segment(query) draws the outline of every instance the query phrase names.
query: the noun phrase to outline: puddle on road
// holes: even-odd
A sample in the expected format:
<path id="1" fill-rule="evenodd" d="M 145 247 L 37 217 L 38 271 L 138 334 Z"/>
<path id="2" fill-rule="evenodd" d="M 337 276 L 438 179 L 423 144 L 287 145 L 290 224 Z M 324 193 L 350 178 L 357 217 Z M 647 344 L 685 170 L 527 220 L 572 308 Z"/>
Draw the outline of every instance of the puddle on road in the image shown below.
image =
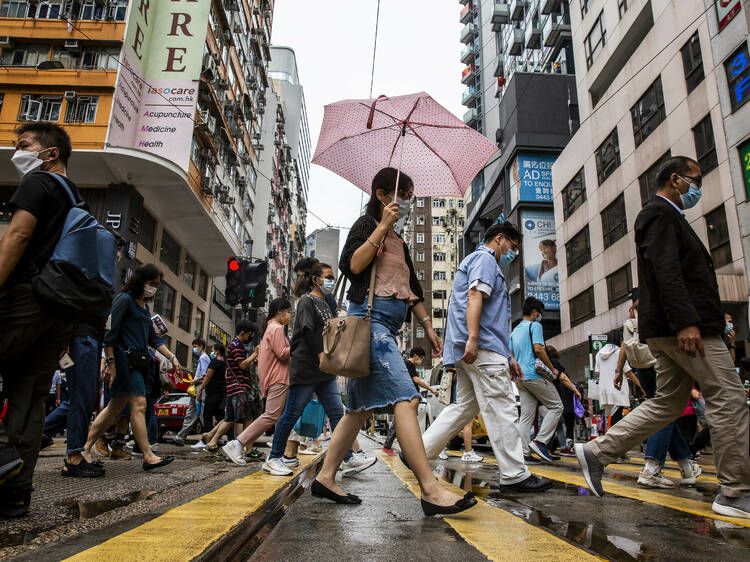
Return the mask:
<path id="1" fill-rule="evenodd" d="M 144 490 L 130 493 L 126 498 L 104 500 L 82 501 L 70 500 L 64 503 L 72 515 L 77 517 L 82 520 L 92 519 L 106 512 L 138 502 L 149 499 L 157 493 L 153 490 Z"/>
<path id="2" fill-rule="evenodd" d="M 699 550 L 709 551 L 713 548 L 728 549 L 750 549 L 750 528 L 669 509 L 667 521 L 662 521 L 660 512 L 646 512 L 650 504 L 641 504 L 633 513 L 633 517 L 624 524 L 614 514 L 611 524 L 601 524 L 602 511 L 615 509 L 611 503 L 599 507 L 585 506 L 579 510 L 571 509 L 571 503 L 566 498 L 591 496 L 590 491 L 584 487 L 556 482 L 548 496 L 540 494 L 517 494 L 501 493 L 497 484 L 497 468 L 489 466 L 453 468 L 453 461 L 434 465 L 434 473 L 440 478 L 475 494 L 489 503 L 573 543 L 583 546 L 599 555 L 622 562 L 674 559 L 671 550 L 672 540 L 685 548 L 685 532 L 697 541 L 695 555 L 700 557 Z M 705 489 L 690 489 L 700 500 L 713 500 L 713 493 Z M 590 512 L 592 521 L 580 521 L 581 511 Z M 540 499 L 548 500 L 543 507 L 538 505 Z M 653 505 L 656 510 L 667 510 L 668 508 Z M 655 534 L 661 537 L 659 541 L 652 540 Z M 611 502 L 616 496 L 605 496 Z M 627 481 L 628 475 L 621 478 Z"/>

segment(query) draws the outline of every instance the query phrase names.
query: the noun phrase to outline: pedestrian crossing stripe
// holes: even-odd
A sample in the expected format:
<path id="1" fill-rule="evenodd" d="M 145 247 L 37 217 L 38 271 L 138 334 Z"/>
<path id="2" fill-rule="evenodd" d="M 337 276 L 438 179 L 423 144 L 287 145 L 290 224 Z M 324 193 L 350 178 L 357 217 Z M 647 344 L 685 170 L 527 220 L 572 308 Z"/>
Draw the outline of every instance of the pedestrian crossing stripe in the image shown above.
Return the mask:
<path id="1" fill-rule="evenodd" d="M 454 516 L 444 516 L 443 520 L 449 525 L 469 544 L 493 561 L 515 561 L 533 558 L 560 561 L 582 561 L 604 560 L 581 548 L 573 545 L 545 530 L 539 528 L 501 509 L 494 507 L 479 499 L 477 505 L 466 511 Z M 420 489 L 414 474 L 396 458 L 379 451 L 378 455 L 415 496 L 420 497 Z M 441 485 L 455 493 L 463 495 L 466 491 L 454 485 L 441 480 Z"/>

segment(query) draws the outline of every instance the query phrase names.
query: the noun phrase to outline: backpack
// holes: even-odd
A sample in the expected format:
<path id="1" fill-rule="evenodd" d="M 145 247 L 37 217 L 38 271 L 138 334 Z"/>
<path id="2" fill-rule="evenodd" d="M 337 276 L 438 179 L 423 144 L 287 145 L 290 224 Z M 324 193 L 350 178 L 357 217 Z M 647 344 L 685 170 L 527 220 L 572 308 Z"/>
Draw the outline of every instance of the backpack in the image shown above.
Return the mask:
<path id="1" fill-rule="evenodd" d="M 114 293 L 113 287 L 115 278 L 116 244 L 115 237 L 92 216 L 83 203 L 76 202 L 73 192 L 63 178 L 53 173 L 43 172 L 56 179 L 70 198 L 72 206 L 64 221 L 61 235 L 49 260 L 33 280 L 33 289 L 37 297 L 50 307 L 53 315 L 70 323 L 81 323 L 97 327 L 105 326 L 109 314 Z"/>
<path id="2" fill-rule="evenodd" d="M 642 369 L 653 367 L 656 361 L 647 345 L 640 342 L 638 332 L 637 319 L 629 319 L 624 323 L 623 336 L 623 345 L 625 348 L 627 360 L 631 367 Z"/>

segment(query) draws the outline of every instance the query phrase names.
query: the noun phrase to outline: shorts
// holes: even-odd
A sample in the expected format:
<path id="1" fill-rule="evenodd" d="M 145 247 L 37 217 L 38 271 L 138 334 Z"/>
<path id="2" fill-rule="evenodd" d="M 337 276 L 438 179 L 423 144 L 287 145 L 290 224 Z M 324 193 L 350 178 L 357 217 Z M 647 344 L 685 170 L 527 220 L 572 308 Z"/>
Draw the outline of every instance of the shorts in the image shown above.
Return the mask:
<path id="1" fill-rule="evenodd" d="M 240 393 L 232 396 L 226 396 L 225 413 L 224 421 L 229 422 L 241 422 L 253 418 L 253 410 L 250 399 L 249 393 L 245 392 Z"/>

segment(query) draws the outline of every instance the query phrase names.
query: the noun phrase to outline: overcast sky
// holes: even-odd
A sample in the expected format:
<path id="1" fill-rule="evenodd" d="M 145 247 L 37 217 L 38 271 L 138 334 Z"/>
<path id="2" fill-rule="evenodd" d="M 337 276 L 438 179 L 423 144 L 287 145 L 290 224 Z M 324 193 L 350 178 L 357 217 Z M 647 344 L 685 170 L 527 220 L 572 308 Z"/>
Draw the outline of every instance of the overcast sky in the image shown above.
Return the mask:
<path id="1" fill-rule="evenodd" d="M 307 0 L 276 0 L 273 21 L 272 45 L 292 47 L 296 54 L 300 78 L 305 93 L 313 152 L 319 135 L 324 105 L 341 99 L 367 98 L 369 94 L 377 0 L 328 0 L 324 2 Z M 383 93 L 390 96 L 426 91 L 437 101 L 460 118 L 465 109 L 461 104 L 462 85 L 459 78 L 463 67 L 459 60 L 461 51 L 459 14 L 462 6 L 456 0 L 381 0 L 379 30 L 373 92 L 373 98 Z M 332 226 L 350 226 L 359 215 L 361 191 L 347 181 L 322 167 L 311 164 L 308 209 Z M 325 225 L 308 213 L 307 233 Z M 348 232 L 342 231 L 342 243 Z"/>

